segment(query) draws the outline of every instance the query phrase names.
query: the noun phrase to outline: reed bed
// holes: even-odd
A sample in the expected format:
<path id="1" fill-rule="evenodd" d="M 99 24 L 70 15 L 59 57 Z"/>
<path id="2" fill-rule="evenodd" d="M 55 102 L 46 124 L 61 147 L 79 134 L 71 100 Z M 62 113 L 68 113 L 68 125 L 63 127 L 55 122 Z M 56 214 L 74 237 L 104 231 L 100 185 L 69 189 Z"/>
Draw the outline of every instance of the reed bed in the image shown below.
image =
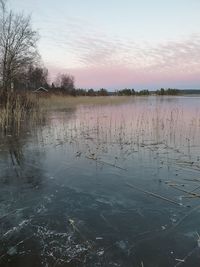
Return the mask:
<path id="1" fill-rule="evenodd" d="M 100 96 L 96 97 L 92 96 L 79 96 L 75 97 L 63 95 L 59 95 L 53 94 L 46 97 L 40 97 L 39 100 L 40 106 L 44 109 L 48 111 L 51 110 L 62 110 L 77 106 L 78 105 L 102 105 L 115 104 L 119 104 L 125 102 L 130 101 L 131 100 L 129 99 L 134 97 L 120 96 Z"/>
<path id="2" fill-rule="evenodd" d="M 149 104 L 141 99 L 132 98 L 129 103 L 117 105 L 109 105 L 105 106 L 99 105 L 92 106 L 87 104 L 75 109 L 70 112 L 59 113 L 54 112 L 50 121 L 48 133 L 53 133 L 53 136 L 59 141 L 58 145 L 66 143 L 76 143 L 81 151 L 85 151 L 86 156 L 90 158 L 99 160 L 99 156 L 107 154 L 105 151 L 118 150 L 119 154 L 123 151 L 128 156 L 144 148 L 149 151 L 162 154 L 167 157 L 170 156 L 181 160 L 175 163 L 181 165 L 181 164 L 188 165 L 183 161 L 186 156 L 190 158 L 189 162 L 194 162 L 191 168 L 199 168 L 199 158 L 198 153 L 200 130 L 200 111 L 191 109 L 191 111 L 183 110 L 182 107 L 174 105 L 166 106 L 160 104 L 156 106 Z M 47 133 L 43 135 L 51 139 Z M 113 158 L 111 163 L 115 162 L 115 158 Z M 44 131 L 48 130 L 45 127 Z"/>
<path id="3" fill-rule="evenodd" d="M 0 92 L 0 127 L 1 133 L 6 134 L 12 133 L 19 134 L 22 127 L 28 120 L 28 118 L 31 119 L 31 122 L 38 120 L 41 116 L 41 110 L 39 104 L 39 100 L 37 96 L 31 93 L 24 92 L 16 93 L 9 93 L 5 94 L 4 92 Z"/>

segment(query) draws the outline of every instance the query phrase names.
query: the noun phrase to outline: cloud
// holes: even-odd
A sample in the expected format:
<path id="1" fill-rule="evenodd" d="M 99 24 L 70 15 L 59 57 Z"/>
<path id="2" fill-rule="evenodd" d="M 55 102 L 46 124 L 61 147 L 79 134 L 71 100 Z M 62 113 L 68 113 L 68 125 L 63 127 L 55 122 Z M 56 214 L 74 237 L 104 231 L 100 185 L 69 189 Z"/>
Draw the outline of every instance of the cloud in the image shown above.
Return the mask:
<path id="1" fill-rule="evenodd" d="M 153 89 L 163 87 L 189 88 L 199 88 L 200 80 L 199 73 L 190 73 L 186 74 L 182 73 L 177 73 L 172 71 L 167 73 L 165 72 L 161 73 L 144 71 L 140 70 L 134 70 L 130 68 L 122 66 L 115 66 L 111 67 L 96 67 L 80 68 L 68 69 L 56 68 L 52 68 L 53 73 L 55 74 L 63 71 L 71 74 L 75 76 L 76 88 L 100 88 L 102 87 L 112 89 L 118 89 L 127 87 L 129 88 L 142 89 L 146 88 Z"/>
<path id="2" fill-rule="evenodd" d="M 147 87 L 165 84 L 170 86 L 176 84 L 181 86 L 188 85 L 197 86 L 200 81 L 200 34 L 194 34 L 186 38 L 182 37 L 176 40 L 166 40 L 162 42 L 154 44 L 146 41 L 141 41 L 136 42 L 134 38 L 124 39 L 114 36 L 108 35 L 86 21 L 76 18 L 65 21 L 65 30 L 61 34 L 58 30 L 54 36 L 50 35 L 47 39 L 52 43 L 46 53 L 46 62 L 53 77 L 58 72 L 66 71 L 72 73 L 76 78 L 76 83 L 78 87 L 109 87 L 109 88 L 130 86 Z M 51 58 L 50 54 L 55 56 Z"/>

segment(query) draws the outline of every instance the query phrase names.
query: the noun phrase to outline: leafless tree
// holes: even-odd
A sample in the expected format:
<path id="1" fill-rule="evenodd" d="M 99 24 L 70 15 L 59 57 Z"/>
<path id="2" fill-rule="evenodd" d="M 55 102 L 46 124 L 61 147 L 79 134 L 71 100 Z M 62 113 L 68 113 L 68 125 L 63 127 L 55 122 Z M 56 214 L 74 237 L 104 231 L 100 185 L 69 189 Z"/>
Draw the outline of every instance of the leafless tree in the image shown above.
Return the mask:
<path id="1" fill-rule="evenodd" d="M 1 10 L 5 10 L 6 0 L 0 0 L 0 4 Z M 2 12 L 2 14 L 3 14 L 3 13 Z"/>
<path id="2" fill-rule="evenodd" d="M 4 90 L 7 91 L 12 88 L 13 81 L 20 74 L 37 58 L 37 50 L 36 43 L 37 45 L 38 36 L 37 32 L 33 31 L 30 18 L 21 14 L 14 13 L 12 10 L 8 10 L 5 3 L 5 0 L 0 0 L 0 74 L 2 81 Z"/>
<path id="3" fill-rule="evenodd" d="M 27 84 L 27 88 L 32 90 L 36 89 L 41 86 L 46 87 L 48 84 L 48 70 L 46 68 L 37 66 L 35 67 L 31 65 L 30 65 L 26 76 Z"/>
<path id="4" fill-rule="evenodd" d="M 59 74 L 56 79 L 56 83 L 55 81 L 56 87 L 63 89 L 66 93 L 71 94 L 74 89 L 75 89 L 74 86 L 74 77 L 68 74 Z"/>

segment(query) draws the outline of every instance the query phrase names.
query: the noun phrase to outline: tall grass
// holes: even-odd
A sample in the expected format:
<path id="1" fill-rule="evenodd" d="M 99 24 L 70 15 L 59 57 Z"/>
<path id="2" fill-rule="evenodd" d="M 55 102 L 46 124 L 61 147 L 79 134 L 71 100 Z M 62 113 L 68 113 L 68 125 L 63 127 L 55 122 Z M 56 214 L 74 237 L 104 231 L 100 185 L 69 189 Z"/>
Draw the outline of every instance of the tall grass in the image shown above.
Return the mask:
<path id="1" fill-rule="evenodd" d="M 48 96 L 42 97 L 40 97 L 39 102 L 41 107 L 47 111 L 52 110 L 62 110 L 73 107 L 77 105 L 85 105 L 83 104 L 90 105 L 100 105 L 115 104 L 122 103 L 126 101 L 130 101 L 130 97 L 124 96 L 118 97 L 120 96 L 95 96 L 97 97 L 89 96 L 80 96 L 74 97 L 72 96 L 60 95 L 53 94 Z"/>
<path id="2" fill-rule="evenodd" d="M 55 112 L 50 115 L 49 125 L 44 130 L 44 136 L 48 136 L 49 140 L 59 140 L 58 145 L 69 142 L 77 145 L 79 151 L 88 151 L 91 155 L 96 154 L 103 155 L 105 151 L 111 149 L 116 150 L 120 149 L 119 155 L 124 150 L 127 155 L 132 154 L 146 147 L 150 152 L 155 151 L 164 155 L 172 155 L 172 150 L 175 157 L 179 158 L 179 154 L 183 157 L 192 155 L 194 161 L 199 159 L 198 149 L 199 145 L 200 127 L 200 110 L 196 110 L 196 108 L 179 105 L 179 102 L 163 102 L 160 97 L 154 97 L 148 100 L 134 97 L 129 103 L 118 105 L 109 105 L 105 106 L 99 105 L 81 105 L 72 112 L 58 113 Z M 52 139 L 49 137 L 52 132 Z"/>
<path id="3" fill-rule="evenodd" d="M 57 110 L 63 110 L 75 107 L 75 106 L 87 104 L 88 105 L 94 105 L 101 104 L 99 105 L 114 104 L 121 103 L 130 99 L 127 97 L 100 97 L 102 96 L 96 97 L 76 97 L 61 95 L 49 94 L 36 94 L 29 92 L 25 91 L 10 93 L 12 92 L 5 93 L 4 91 L 0 91 L 0 133 L 7 134 L 12 133 L 10 132 L 19 134 L 21 129 L 27 122 L 32 123 L 43 120 L 45 116 L 45 112 Z"/>
<path id="4" fill-rule="evenodd" d="M 20 129 L 27 120 L 28 117 L 36 118 L 40 108 L 39 107 L 39 100 L 37 96 L 31 93 L 25 92 L 15 92 L 11 93 L 11 92 L 6 93 L 2 90 L 0 93 L 0 127 L 1 133 L 7 134 L 10 133 L 14 133 L 18 134 L 20 131 Z"/>

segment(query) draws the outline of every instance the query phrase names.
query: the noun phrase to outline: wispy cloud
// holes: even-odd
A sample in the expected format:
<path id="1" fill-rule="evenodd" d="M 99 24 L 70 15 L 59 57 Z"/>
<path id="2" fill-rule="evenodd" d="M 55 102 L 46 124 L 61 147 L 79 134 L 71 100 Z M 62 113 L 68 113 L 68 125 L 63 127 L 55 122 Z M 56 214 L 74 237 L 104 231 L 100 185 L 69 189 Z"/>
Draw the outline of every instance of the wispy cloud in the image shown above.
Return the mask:
<path id="1" fill-rule="evenodd" d="M 193 81 L 199 81 L 200 73 L 200 34 L 194 34 L 188 37 L 181 37 L 177 40 L 165 41 L 153 44 L 146 41 L 135 41 L 134 38 L 124 39 L 114 36 L 108 35 L 92 25 L 83 20 L 70 18 L 69 22 L 65 20 L 65 30 L 61 34 L 57 31 L 54 36 L 47 34 L 46 38 L 49 39 L 50 45 L 56 49 L 56 54 L 57 58 L 52 57 L 52 62 L 49 53 L 53 53 L 52 48 L 47 52 L 48 64 L 53 74 L 67 70 L 76 76 L 77 86 L 84 87 L 102 87 L 100 86 L 108 87 L 132 85 L 137 84 L 137 85 L 148 86 L 148 83 L 160 84 L 161 82 L 170 84 L 171 83 L 175 84 L 182 81 L 194 79 Z"/>
<path id="2" fill-rule="evenodd" d="M 200 4 L 200 0 L 182 1 L 155 1 L 103 1 L 62 0 L 58 1 L 36 0 L 9 0 L 10 5 L 20 12 L 23 8 L 26 14 L 32 12 L 34 28 L 39 30 L 41 37 L 39 48 L 44 61 L 53 77 L 58 72 L 68 71 L 76 76 L 76 85 L 82 87 L 103 87 L 140 86 L 179 86 L 199 87 L 200 83 L 200 21 L 198 12 Z"/>

